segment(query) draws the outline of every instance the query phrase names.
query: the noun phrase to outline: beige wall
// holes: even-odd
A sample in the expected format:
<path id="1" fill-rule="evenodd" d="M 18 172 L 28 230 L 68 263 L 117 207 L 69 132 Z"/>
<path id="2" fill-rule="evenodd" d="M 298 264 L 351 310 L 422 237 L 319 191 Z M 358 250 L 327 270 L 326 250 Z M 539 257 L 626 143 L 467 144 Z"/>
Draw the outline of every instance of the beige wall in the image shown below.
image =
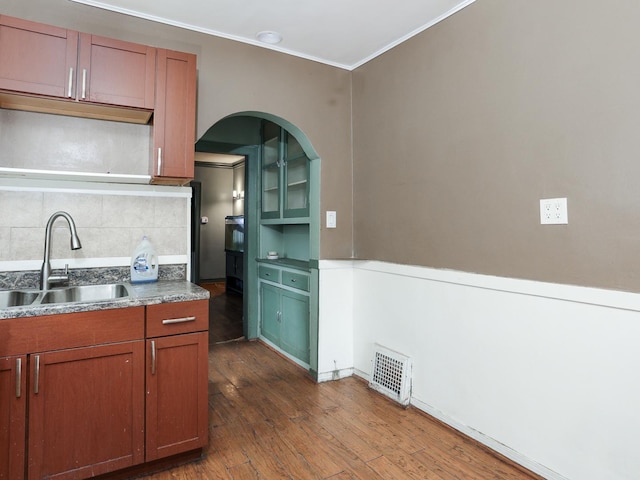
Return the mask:
<path id="1" fill-rule="evenodd" d="M 520 278 L 640 291 L 640 55 L 638 26 L 640 2 L 616 2 L 615 7 L 599 0 L 541 1 L 520 2 L 481 0 L 354 72 L 354 189 L 355 245 L 356 257 Z M 565 226 L 539 225 L 539 198 L 568 197 L 569 224 Z"/>
<path id="2" fill-rule="evenodd" d="M 309 138 L 322 159 L 321 192 L 321 210 L 338 210 L 341 228 L 321 231 L 321 258 L 350 257 L 352 252 L 351 139 L 351 77 L 350 72 L 251 46 L 117 14 L 63 0 L 3 0 L 0 12 L 6 14 L 119 39 L 195 53 L 198 55 L 198 92 L 197 137 L 203 135 L 213 124 L 230 114 L 246 111 L 259 111 L 279 116 L 300 128 Z"/>

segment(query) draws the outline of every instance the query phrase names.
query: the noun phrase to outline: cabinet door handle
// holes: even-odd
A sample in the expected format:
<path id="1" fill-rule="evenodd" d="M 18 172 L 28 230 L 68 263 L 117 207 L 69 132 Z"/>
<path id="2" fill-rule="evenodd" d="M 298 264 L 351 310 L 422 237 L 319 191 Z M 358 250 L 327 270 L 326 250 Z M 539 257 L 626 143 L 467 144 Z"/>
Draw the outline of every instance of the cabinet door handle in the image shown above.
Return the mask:
<path id="1" fill-rule="evenodd" d="M 195 316 L 192 316 L 188 317 L 170 319 L 164 319 L 162 322 L 163 326 L 164 325 L 189 322 L 197 320 Z"/>
<path id="2" fill-rule="evenodd" d="M 151 374 L 155 376 L 156 368 L 156 349 L 155 342 L 153 339 L 151 342 Z"/>
<path id="3" fill-rule="evenodd" d="M 158 149 L 158 156 L 157 175 L 159 176 L 161 175 L 162 167 L 162 149 L 160 146 Z"/>
<path id="4" fill-rule="evenodd" d="M 84 100 L 86 97 L 86 88 L 87 70 L 85 69 L 83 69 L 82 80 L 82 99 Z"/>
<path id="5" fill-rule="evenodd" d="M 22 365 L 22 359 L 17 357 L 16 362 L 16 398 L 20 398 L 21 396 L 21 387 Z"/>
<path id="6" fill-rule="evenodd" d="M 281 321 L 282 315 L 280 311 L 278 311 L 277 314 L 277 322 L 280 323 L 281 323 Z"/>
<path id="7" fill-rule="evenodd" d="M 39 386 L 40 364 L 40 356 L 35 354 L 34 359 L 35 363 L 34 372 L 34 385 L 33 389 L 35 395 L 39 393 Z"/>
<path id="8" fill-rule="evenodd" d="M 68 84 L 68 88 L 67 97 L 71 98 L 72 96 L 73 76 L 73 67 L 70 67 L 69 72 Z"/>

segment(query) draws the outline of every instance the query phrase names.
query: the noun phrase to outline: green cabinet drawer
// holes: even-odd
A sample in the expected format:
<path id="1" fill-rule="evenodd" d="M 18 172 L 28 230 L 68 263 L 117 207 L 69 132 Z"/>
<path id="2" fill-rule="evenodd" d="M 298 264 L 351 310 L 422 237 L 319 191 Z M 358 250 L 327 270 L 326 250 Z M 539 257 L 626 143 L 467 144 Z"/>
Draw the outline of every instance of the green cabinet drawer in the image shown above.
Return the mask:
<path id="1" fill-rule="evenodd" d="M 265 266 L 261 265 L 259 268 L 259 278 L 277 283 L 280 283 L 280 270 L 278 269 Z"/>
<path id="2" fill-rule="evenodd" d="M 298 289 L 302 290 L 309 291 L 309 276 L 304 274 L 297 273 L 286 271 L 282 271 L 282 284 Z"/>

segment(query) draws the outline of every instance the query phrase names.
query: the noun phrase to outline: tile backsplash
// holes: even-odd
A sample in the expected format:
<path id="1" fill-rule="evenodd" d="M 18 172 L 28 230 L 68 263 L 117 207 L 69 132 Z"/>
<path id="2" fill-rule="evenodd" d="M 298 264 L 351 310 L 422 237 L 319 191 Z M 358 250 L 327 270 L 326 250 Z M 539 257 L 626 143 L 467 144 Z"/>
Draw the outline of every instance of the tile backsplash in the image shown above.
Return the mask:
<path id="1" fill-rule="evenodd" d="M 89 190 L 62 188 L 58 190 L 49 186 L 40 191 L 36 188 L 21 189 L 8 186 L 0 184 L 0 262 L 32 260 L 42 261 L 47 220 L 55 211 L 67 211 L 74 219 L 83 248 L 75 251 L 70 250 L 70 234 L 66 221 L 62 218 L 56 220 L 52 234 L 52 259 L 89 259 L 119 257 L 129 257 L 143 235 L 147 235 L 153 243 L 159 256 L 187 256 L 189 252 L 189 188 L 165 187 L 169 194 L 165 194 L 161 187 L 138 186 L 132 191 Z"/>

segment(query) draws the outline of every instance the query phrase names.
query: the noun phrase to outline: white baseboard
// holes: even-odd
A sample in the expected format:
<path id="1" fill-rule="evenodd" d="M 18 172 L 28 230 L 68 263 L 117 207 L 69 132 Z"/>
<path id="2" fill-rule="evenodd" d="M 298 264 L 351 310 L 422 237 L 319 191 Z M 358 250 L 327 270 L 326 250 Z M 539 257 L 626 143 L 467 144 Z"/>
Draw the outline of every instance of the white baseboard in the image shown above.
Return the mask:
<path id="1" fill-rule="evenodd" d="M 529 470 L 549 480 L 568 480 L 567 478 L 533 461 L 516 451 L 488 436 L 484 434 L 458 422 L 434 408 L 417 399 L 412 398 L 410 404 L 480 443 Z"/>
<path id="2" fill-rule="evenodd" d="M 411 398 L 410 405 L 424 412 L 491 449 L 527 469 L 549 480 L 568 480 L 567 478 L 533 461 L 503 444 L 488 436 L 456 421 L 442 412 L 415 398 Z M 369 375 L 357 369 L 353 369 L 353 374 L 369 382 Z"/>
<path id="3" fill-rule="evenodd" d="M 324 382 L 337 380 L 350 377 L 354 375 L 354 368 L 348 368 L 344 369 L 335 370 L 330 372 L 319 373 L 318 375 L 317 382 L 320 383 Z"/>

